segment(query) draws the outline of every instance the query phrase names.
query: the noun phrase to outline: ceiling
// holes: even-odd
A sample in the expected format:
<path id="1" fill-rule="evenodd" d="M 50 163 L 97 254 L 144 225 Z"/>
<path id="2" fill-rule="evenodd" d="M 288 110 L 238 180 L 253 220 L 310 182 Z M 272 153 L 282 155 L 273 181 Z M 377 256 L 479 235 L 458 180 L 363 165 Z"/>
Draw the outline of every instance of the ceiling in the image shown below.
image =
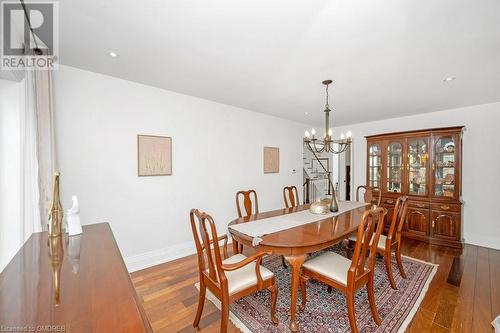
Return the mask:
<path id="1" fill-rule="evenodd" d="M 333 79 L 331 93 L 334 125 L 342 125 L 491 102 L 500 100 L 500 0 L 434 0 L 430 1 L 398 0 L 370 1 L 308 0 L 154 0 L 145 1 L 117 0 L 60 0 L 60 63 L 227 104 L 311 124 L 320 124 L 323 120 L 324 90 L 321 80 Z M 110 49 L 120 56 L 113 59 L 106 54 Z M 444 79 L 451 76 L 456 77 L 455 81 L 444 83 Z"/>

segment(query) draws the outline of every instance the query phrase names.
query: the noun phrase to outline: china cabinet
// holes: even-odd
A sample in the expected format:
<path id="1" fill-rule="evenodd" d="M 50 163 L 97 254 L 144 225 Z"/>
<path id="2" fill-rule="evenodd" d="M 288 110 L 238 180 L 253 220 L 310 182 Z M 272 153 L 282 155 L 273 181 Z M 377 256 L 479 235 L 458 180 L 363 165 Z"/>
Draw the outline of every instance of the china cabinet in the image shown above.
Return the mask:
<path id="1" fill-rule="evenodd" d="M 461 178 L 462 136 L 463 126 L 453 127 L 383 134 L 367 136 L 367 166 L 366 175 L 367 185 L 378 187 L 382 190 L 382 205 L 388 209 L 388 217 L 390 221 L 395 202 L 398 196 L 406 194 L 409 198 L 409 206 L 403 236 L 436 244 L 463 248 L 462 228 L 463 204 L 461 200 Z"/>

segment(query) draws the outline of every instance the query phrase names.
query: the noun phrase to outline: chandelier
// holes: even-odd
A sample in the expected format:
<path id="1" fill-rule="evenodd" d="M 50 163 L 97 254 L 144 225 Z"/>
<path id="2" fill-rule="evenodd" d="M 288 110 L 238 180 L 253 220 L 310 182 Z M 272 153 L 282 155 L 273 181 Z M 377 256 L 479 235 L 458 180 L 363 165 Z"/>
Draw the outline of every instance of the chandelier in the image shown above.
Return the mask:
<path id="1" fill-rule="evenodd" d="M 345 135 L 342 133 L 339 140 L 335 140 L 332 138 L 333 132 L 329 125 L 329 116 L 330 112 L 328 87 L 332 82 L 332 80 L 326 80 L 322 82 L 326 87 L 326 91 L 325 118 L 325 131 L 324 136 L 322 140 L 316 138 L 316 132 L 313 127 L 310 134 L 307 130 L 304 137 L 303 141 L 307 148 L 312 152 L 316 154 L 325 153 L 329 153 L 338 154 L 343 153 L 352 142 L 351 136 L 351 132 L 349 130 Z"/>

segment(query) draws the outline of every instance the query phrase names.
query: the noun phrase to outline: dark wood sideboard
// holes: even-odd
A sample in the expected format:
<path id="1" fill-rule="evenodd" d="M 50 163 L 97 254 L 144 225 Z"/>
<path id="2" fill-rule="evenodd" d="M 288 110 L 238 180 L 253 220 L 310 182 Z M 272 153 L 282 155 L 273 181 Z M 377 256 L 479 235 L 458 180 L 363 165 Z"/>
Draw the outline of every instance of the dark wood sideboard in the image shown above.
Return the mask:
<path id="1" fill-rule="evenodd" d="M 108 223 L 83 226 L 83 235 L 48 238 L 46 232 L 33 234 L 7 266 L 0 275 L 0 324 L 4 329 L 19 328 L 29 331 L 78 332 L 153 332 L 136 293 Z"/>
<path id="2" fill-rule="evenodd" d="M 391 220 L 395 201 L 398 196 L 406 194 L 409 198 L 409 208 L 403 231 L 403 236 L 436 244 L 459 248 L 463 247 L 462 229 L 463 205 L 461 198 L 462 192 L 462 138 L 463 126 L 440 128 L 375 135 L 367 136 L 367 158 L 366 185 L 380 187 L 382 194 L 382 205 L 389 210 L 388 216 Z"/>

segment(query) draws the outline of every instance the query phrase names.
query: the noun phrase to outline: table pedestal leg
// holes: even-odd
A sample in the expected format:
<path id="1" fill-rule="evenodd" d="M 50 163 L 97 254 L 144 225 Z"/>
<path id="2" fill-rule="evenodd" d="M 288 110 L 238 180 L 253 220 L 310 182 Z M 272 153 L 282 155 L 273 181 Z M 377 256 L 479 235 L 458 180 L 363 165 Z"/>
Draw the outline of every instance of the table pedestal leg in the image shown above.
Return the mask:
<path id="1" fill-rule="evenodd" d="M 299 281 L 300 277 L 300 273 L 301 267 L 304 262 L 306 258 L 305 253 L 304 255 L 290 256 L 284 256 L 289 263 L 291 267 L 291 275 L 292 273 L 291 282 L 291 300 L 290 305 L 291 303 L 290 314 L 290 329 L 294 332 L 298 331 L 298 326 L 296 320 L 297 301 Z"/>

